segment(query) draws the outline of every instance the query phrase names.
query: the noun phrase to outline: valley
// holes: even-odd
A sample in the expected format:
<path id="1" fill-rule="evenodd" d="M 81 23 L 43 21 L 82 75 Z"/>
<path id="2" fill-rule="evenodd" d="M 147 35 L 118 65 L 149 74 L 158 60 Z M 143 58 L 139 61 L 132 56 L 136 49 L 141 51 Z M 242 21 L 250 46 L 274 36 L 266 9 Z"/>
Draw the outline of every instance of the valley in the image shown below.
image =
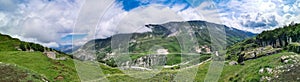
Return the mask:
<path id="1" fill-rule="evenodd" d="M 138 33 L 134 33 L 129 41 L 129 57 L 133 60 L 120 64 L 116 64 L 113 59 L 115 56 L 110 46 L 112 38 L 102 39 L 98 39 L 90 41 L 73 53 L 74 56 L 69 55 L 62 52 L 33 43 L 24 42 L 6 35 L 0 35 L 0 62 L 1 76 L 0 81 L 51 81 L 75 82 L 82 81 L 110 81 L 149 82 L 157 81 L 164 82 L 177 81 L 176 75 L 181 72 L 197 69 L 196 73 L 190 73 L 196 75 L 188 75 L 180 77 L 185 78 L 195 77 L 193 81 L 199 82 L 211 80 L 206 78 L 209 69 L 214 69 L 209 67 L 213 61 L 213 56 L 221 52 L 212 51 L 209 39 L 209 37 L 203 37 L 209 35 L 201 34 L 201 32 L 205 32 L 204 26 L 201 27 L 201 22 L 192 21 L 191 24 L 200 23 L 201 30 L 194 26 L 194 29 L 198 29 L 195 33 L 203 36 L 196 36 L 199 40 L 199 45 L 194 45 L 192 53 L 180 53 L 180 43 L 176 42 L 176 38 L 171 36 L 172 32 L 166 34 L 165 31 L 160 31 L 165 27 L 155 25 L 151 25 L 155 28 L 159 28 L 160 32 Z M 227 37 L 230 41 L 228 41 L 227 50 L 223 67 L 218 82 L 241 82 L 248 81 L 252 82 L 263 81 L 294 81 L 299 80 L 298 67 L 300 66 L 299 45 L 299 24 L 295 24 L 269 31 L 264 32 L 260 34 L 248 36 L 240 34 L 245 34 L 243 31 L 225 29 L 228 32 Z M 139 76 L 143 76 L 145 75 L 154 76 L 150 78 L 136 78 Z M 89 62 L 83 60 L 94 60 L 98 62 Z M 89 77 L 83 77 L 78 72 Z M 9 73 L 5 73 L 5 71 L 12 71 Z M 153 47 L 153 44 L 160 45 Z M 240 40 L 236 38 L 240 36 Z M 159 72 L 155 71 L 159 68 Z M 187 58 L 182 60 L 182 57 Z M 92 55 L 94 53 L 97 55 Z M 221 66 L 222 61 L 220 61 Z"/>

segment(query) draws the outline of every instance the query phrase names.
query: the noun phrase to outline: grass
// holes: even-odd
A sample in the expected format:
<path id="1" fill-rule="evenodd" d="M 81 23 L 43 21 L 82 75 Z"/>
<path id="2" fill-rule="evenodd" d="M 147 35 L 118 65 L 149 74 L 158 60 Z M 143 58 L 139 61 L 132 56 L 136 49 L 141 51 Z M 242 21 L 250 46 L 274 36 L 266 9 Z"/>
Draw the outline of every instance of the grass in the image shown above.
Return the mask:
<path id="1" fill-rule="evenodd" d="M 43 53 L 39 52 L 33 52 L 13 51 L 1 51 L 0 54 L 0 62 L 8 63 L 11 64 L 15 64 L 23 68 L 29 69 L 34 74 L 38 74 L 41 76 L 45 76 L 46 79 L 52 81 L 58 81 L 54 79 L 61 74 L 64 78 L 63 82 L 64 81 L 80 81 L 73 63 L 73 59 L 69 59 L 65 61 L 60 61 L 52 60 L 41 54 Z M 245 61 L 245 65 L 236 65 L 230 66 L 232 65 L 225 64 L 221 77 L 220 76 L 219 81 L 223 82 L 236 81 L 259 81 L 262 75 L 269 75 L 267 74 L 259 74 L 258 70 L 268 67 L 270 68 L 274 68 L 277 66 L 283 65 L 284 64 L 280 62 L 280 57 L 284 55 L 292 55 L 295 53 L 284 52 L 282 53 L 276 54 L 255 59 L 251 60 Z M 110 81 L 124 81 L 137 82 L 141 81 L 150 82 L 156 81 L 165 82 L 173 81 L 175 76 L 178 71 L 182 71 L 180 69 L 176 70 L 167 69 L 163 69 L 163 71 L 159 73 L 152 78 L 144 79 L 132 77 L 129 75 L 125 74 L 120 70 L 116 68 L 114 68 L 101 64 L 97 63 L 100 65 L 98 65 L 104 75 L 103 77 L 105 77 Z M 200 65 L 198 68 L 197 74 L 195 80 L 197 82 L 201 82 L 205 80 L 206 75 L 209 68 L 210 62 Z M 131 73 L 134 74 L 139 75 L 147 74 L 147 72 L 140 72 L 136 73 Z M 34 78 L 30 78 L 28 79 L 33 79 L 34 81 Z M 24 72 L 19 72 L 22 73 Z"/>
<path id="2" fill-rule="evenodd" d="M 284 64 L 280 62 L 280 57 L 284 55 L 292 55 L 295 53 L 284 52 L 282 53 L 276 54 L 259 58 L 257 59 L 245 61 L 245 65 L 235 65 L 231 66 L 227 64 L 225 65 L 221 76 L 220 81 L 238 81 L 236 82 L 243 81 L 259 81 L 261 77 L 262 74 L 259 74 L 258 70 L 262 69 L 260 68 L 267 68 L 265 67 L 274 68 L 277 66 L 283 65 Z"/>
<path id="3" fill-rule="evenodd" d="M 64 80 L 62 81 L 79 81 L 79 79 L 77 75 L 76 70 L 74 66 L 72 58 L 64 61 L 58 61 L 50 59 L 45 56 L 44 56 L 42 52 L 32 52 L 14 51 L 1 51 L 0 54 L 0 62 L 8 63 L 11 64 L 15 64 L 21 67 L 27 68 L 28 69 L 34 72 L 46 77 L 46 79 L 51 81 L 55 81 L 56 77 L 60 75 L 64 77 Z"/>
<path id="4" fill-rule="evenodd" d="M 266 73 L 260 74 L 258 71 L 262 68 L 266 68 L 266 67 L 270 68 L 274 68 L 281 65 L 285 65 L 284 64 L 280 62 L 280 57 L 284 55 L 294 55 L 294 53 L 286 52 L 282 52 L 282 53 L 266 56 L 252 60 L 245 61 L 245 65 L 230 65 L 226 64 L 224 65 L 222 73 L 219 79 L 220 82 L 232 82 L 230 81 L 238 82 L 242 82 L 246 81 L 247 82 L 253 82 L 260 81 L 261 76 L 264 75 L 270 76 L 270 75 Z M 107 77 L 110 81 L 123 81 L 128 82 L 126 81 L 133 82 L 138 82 L 142 81 L 149 82 L 157 81 L 164 82 L 168 82 L 174 80 L 174 78 L 177 72 L 182 70 L 178 70 L 164 69 L 164 70 L 155 76 L 151 78 L 147 79 L 142 79 L 131 77 L 127 75 L 120 72 L 114 72 Z M 199 66 L 195 80 L 197 82 L 202 82 L 204 81 L 210 65 L 210 61 Z M 107 69 L 103 69 L 104 71 L 107 70 L 111 70 L 114 68 L 111 68 Z M 114 71 L 118 70 L 119 69 L 114 69 Z"/>
<path id="5" fill-rule="evenodd" d="M 0 51 L 16 51 L 17 50 L 16 47 L 19 47 L 20 43 L 19 40 L 15 39 L 7 40 L 2 37 L 0 37 L 0 43 L 1 47 L 0 45 Z"/>
<path id="6" fill-rule="evenodd" d="M 69 59 L 65 61 L 58 61 L 52 60 L 46 57 L 40 52 L 32 52 L 12 51 L 2 52 L 4 51 L 0 52 L 0 62 L 10 63 L 11 64 L 15 64 L 21 67 L 28 69 L 34 73 L 39 74 L 42 76 L 45 76 L 47 80 L 54 81 L 58 81 L 54 79 L 59 75 L 63 75 L 64 79 L 63 81 L 79 81 L 79 77 L 77 75 L 72 59 Z M 284 55 L 292 55 L 295 53 L 284 52 L 282 53 L 276 54 L 259 58 L 257 59 L 245 61 L 245 65 L 236 65 L 230 66 L 232 65 L 225 64 L 221 77 L 219 79 L 220 82 L 238 81 L 259 81 L 262 75 L 268 75 L 266 74 L 259 74 L 258 70 L 262 68 L 267 68 L 265 67 L 274 68 L 277 66 L 283 65 L 284 64 L 280 62 L 280 57 Z M 102 72 L 109 81 L 120 81 L 141 82 L 139 81 L 147 82 L 151 82 L 155 81 L 166 82 L 172 81 L 176 75 L 177 72 L 182 70 L 178 70 L 164 69 L 159 73 L 152 78 L 144 79 L 132 77 L 129 75 L 125 74 L 121 71 L 119 69 L 110 67 L 102 64 L 97 65 L 100 67 Z M 198 68 L 197 74 L 195 80 L 197 82 L 201 82 L 205 80 L 206 75 L 209 68 L 210 62 L 200 65 Z M 140 75 L 147 74 L 147 72 L 140 72 L 136 73 L 131 73 L 133 74 Z"/>
<path id="7" fill-rule="evenodd" d="M 50 59 L 44 56 L 42 52 L 31 52 L 17 51 L 16 48 L 20 43 L 18 39 L 10 39 L 10 37 L 2 36 L 0 38 L 0 62 L 12 65 L 18 65 L 16 66 L 0 66 L 1 77 L 0 81 L 7 81 L 7 77 L 9 81 L 16 81 L 20 79 L 23 81 L 39 81 L 44 78 L 52 82 L 54 81 L 71 82 L 77 82 L 81 80 L 77 74 L 77 70 L 82 70 L 87 71 L 86 74 L 82 73 L 84 75 L 88 75 L 93 76 L 88 78 L 83 78 L 84 81 L 90 78 L 98 78 L 98 76 L 105 77 L 110 81 L 115 82 L 115 81 L 144 82 L 165 82 L 174 81 L 176 74 L 184 70 L 178 69 L 164 69 L 159 73 L 152 78 L 144 79 L 132 77 L 132 76 L 147 75 L 150 73 L 148 72 L 134 72 L 129 75 L 125 74 L 119 69 L 110 67 L 103 64 L 97 63 L 92 63 L 96 65 L 90 65 L 83 62 L 76 63 L 78 65 L 82 65 L 81 68 L 75 68 L 74 61 L 68 57 L 68 59 L 64 61 L 59 61 Z M 284 64 L 280 62 L 280 57 L 284 55 L 294 55 L 294 53 L 282 52 L 282 53 L 261 57 L 256 59 L 244 61 L 245 65 L 232 65 L 225 64 L 221 75 L 219 79 L 220 82 L 227 82 L 232 81 L 240 82 L 248 81 L 253 82 L 259 81 L 262 75 L 271 76 L 265 73 L 261 74 L 257 71 L 264 67 L 273 68 Z M 153 40 L 146 40 L 140 43 L 140 46 L 133 47 L 133 49 L 136 53 L 143 52 L 148 52 L 146 51 L 154 46 L 151 44 L 157 44 L 157 45 L 168 49 L 170 53 L 174 53 L 178 53 L 180 47 L 177 42 L 171 42 L 172 38 L 168 40 L 157 39 Z M 199 66 L 196 74 L 195 81 L 198 82 L 203 82 L 205 79 L 210 65 L 210 61 Z M 181 62 L 181 55 L 179 54 L 172 55 L 168 54 L 167 65 L 172 65 L 177 64 Z M 139 54 L 135 55 L 131 55 L 131 58 L 136 59 L 145 55 L 143 54 Z M 240 46 L 234 46 L 234 48 L 228 51 L 236 52 L 239 51 Z M 207 59 L 210 55 L 202 55 L 199 61 Z M 57 76 L 62 76 L 64 80 L 56 80 Z M 187 75 L 182 77 L 185 78 L 192 77 L 192 75 Z M 251 47 L 256 45 L 248 45 L 245 47 Z M 235 57 L 231 59 L 236 59 Z M 91 75 L 90 74 L 95 74 Z"/>
<path id="8" fill-rule="evenodd" d="M 25 69 L 21 67 L 14 65 L 2 63 L 0 63 L 0 82 L 16 82 L 23 81 L 30 82 L 34 81 L 35 82 L 42 81 L 42 79 L 43 77 L 27 69 Z"/>

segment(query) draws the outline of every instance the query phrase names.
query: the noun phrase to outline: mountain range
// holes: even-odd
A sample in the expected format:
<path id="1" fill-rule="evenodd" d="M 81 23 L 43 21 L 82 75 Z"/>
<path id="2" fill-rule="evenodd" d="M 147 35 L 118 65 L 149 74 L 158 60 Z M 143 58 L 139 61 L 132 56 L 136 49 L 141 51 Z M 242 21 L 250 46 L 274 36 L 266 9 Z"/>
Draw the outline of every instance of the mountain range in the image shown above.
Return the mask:
<path id="1" fill-rule="evenodd" d="M 207 28 L 213 28 L 216 30 L 220 30 L 226 32 L 226 39 L 227 45 L 223 46 L 229 46 L 245 39 L 250 38 L 256 35 L 250 32 L 247 32 L 223 25 L 208 22 L 204 21 L 199 21 L 195 20 L 193 21 L 174 22 L 170 22 L 163 24 L 151 24 L 144 26 L 151 29 L 151 32 L 140 33 L 136 33 L 118 34 L 108 38 L 104 39 L 98 39 L 92 40 L 88 42 L 72 54 L 76 57 L 83 60 L 96 60 L 100 62 L 108 64 L 110 66 L 116 66 L 113 58 L 113 54 L 111 46 L 113 37 L 123 37 L 130 36 L 128 42 L 129 40 L 128 52 L 134 54 L 130 54 L 130 58 L 132 59 L 134 63 L 140 63 L 136 61 L 150 54 L 150 50 L 155 45 L 163 48 L 157 50 L 165 51 L 165 53 L 176 53 L 167 55 L 166 65 L 172 65 L 179 64 L 181 56 L 180 52 L 181 46 L 177 36 L 181 36 L 179 32 L 182 31 L 186 31 L 191 34 L 188 35 L 194 35 L 195 38 L 198 45 L 193 45 L 195 53 L 204 54 L 211 54 L 211 43 L 210 30 Z M 183 28 L 188 28 L 190 29 L 183 30 Z M 208 56 L 203 59 L 209 58 Z M 147 61 L 146 59 L 142 61 Z"/>
<path id="2" fill-rule="evenodd" d="M 151 24 L 144 26 L 151 29 L 151 31 L 143 33 L 136 33 L 118 34 L 108 38 L 91 40 L 81 47 L 69 55 L 51 48 L 48 48 L 38 44 L 18 40 L 7 35 L 0 34 L 0 82 L 15 81 L 32 81 L 36 82 L 58 81 L 69 82 L 88 81 L 77 74 L 78 69 L 82 69 L 75 66 L 79 62 L 85 62 L 82 60 L 95 60 L 99 62 L 93 62 L 93 66 L 99 66 L 99 70 L 101 68 L 103 75 L 94 75 L 97 76 L 102 76 L 111 81 L 128 81 L 132 82 L 143 81 L 147 82 L 160 81 L 175 81 L 175 75 L 180 72 L 189 69 L 198 68 L 194 81 L 204 81 L 208 71 L 212 62 L 211 58 L 213 53 L 211 42 L 210 32 L 208 28 L 212 28 L 226 32 L 226 43 L 227 51 L 225 57 L 225 63 L 219 79 L 217 81 L 231 82 L 248 81 L 252 82 L 263 81 L 298 81 L 300 76 L 299 74 L 300 58 L 300 24 L 292 24 L 279 28 L 273 30 L 265 31 L 259 34 L 255 34 L 218 24 L 211 23 L 203 21 L 187 21 L 183 22 L 171 22 L 163 24 Z M 128 42 L 128 47 L 129 57 L 133 60 L 123 63 L 116 63 L 114 59 L 116 54 L 113 51 L 112 40 L 117 37 L 122 37 L 130 35 Z M 200 58 L 196 58 L 192 55 L 186 55 L 182 53 L 180 43 L 176 36 L 180 35 L 180 32 L 183 27 L 187 27 L 191 29 L 186 34 L 195 35 L 195 38 L 184 39 L 187 41 L 194 39 L 197 41 L 197 45 L 193 45 L 193 49 L 191 51 L 195 54 L 200 54 Z M 134 70 L 139 70 L 139 73 L 131 73 L 134 74 L 149 74 L 147 71 L 153 69 L 152 65 L 156 65 L 158 64 L 163 65 L 163 70 L 151 78 L 146 79 L 136 78 L 126 74 L 121 70 L 126 70 L 126 67 L 130 67 Z M 84 68 L 87 73 L 91 74 L 93 70 L 84 65 Z M 182 61 L 182 56 L 191 56 L 189 61 Z M 124 67 L 120 69 L 115 67 L 120 65 Z M 180 68 L 183 66 L 190 66 L 192 67 Z M 194 63 L 197 59 L 201 62 Z M 181 76 L 184 78 L 190 76 Z"/>

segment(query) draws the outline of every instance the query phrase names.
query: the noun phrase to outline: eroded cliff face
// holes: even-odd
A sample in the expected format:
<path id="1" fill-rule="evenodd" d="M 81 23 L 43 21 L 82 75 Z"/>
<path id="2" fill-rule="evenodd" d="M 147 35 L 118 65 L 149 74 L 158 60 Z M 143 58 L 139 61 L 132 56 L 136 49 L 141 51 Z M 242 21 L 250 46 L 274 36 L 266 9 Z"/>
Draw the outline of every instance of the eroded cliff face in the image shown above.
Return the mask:
<path id="1" fill-rule="evenodd" d="M 164 66 L 166 64 L 167 60 L 166 58 L 168 57 L 165 55 L 146 55 L 148 56 L 144 56 L 132 61 L 128 61 L 120 64 L 122 65 L 118 66 L 121 67 L 123 69 L 136 69 L 145 70 L 149 70 L 156 69 L 157 66 Z"/>

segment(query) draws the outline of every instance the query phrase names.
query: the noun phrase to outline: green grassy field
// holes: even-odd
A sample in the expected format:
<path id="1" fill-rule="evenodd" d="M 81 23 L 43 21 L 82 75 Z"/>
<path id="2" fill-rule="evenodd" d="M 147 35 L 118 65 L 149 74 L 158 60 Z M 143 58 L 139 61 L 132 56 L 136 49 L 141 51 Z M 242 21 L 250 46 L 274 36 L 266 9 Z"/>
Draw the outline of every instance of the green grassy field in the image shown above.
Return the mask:
<path id="1" fill-rule="evenodd" d="M 34 73 L 34 72 L 22 67 L 16 65 L 3 63 L 1 61 L 0 66 L 0 82 L 20 82 L 18 81 L 27 82 L 36 82 L 43 81 L 41 80 L 45 77 L 38 75 L 40 74 Z"/>
<path id="2" fill-rule="evenodd" d="M 245 64 L 243 65 L 233 65 L 225 64 L 220 78 L 219 79 L 220 82 L 256 82 L 261 80 L 259 79 L 263 76 L 272 76 L 271 74 L 263 73 L 259 73 L 259 70 L 262 68 L 266 68 L 266 67 L 270 68 L 274 68 L 278 66 L 285 65 L 279 61 L 281 56 L 293 55 L 297 55 L 294 53 L 287 52 L 283 52 L 281 53 L 263 57 L 257 59 L 245 61 Z M 164 69 L 163 71 L 152 78 L 146 79 L 142 79 L 131 77 L 128 75 L 124 74 L 121 72 L 108 72 L 108 71 L 113 69 L 113 68 L 109 68 L 108 70 L 106 66 L 106 69 L 102 69 L 102 70 L 106 71 L 106 73 L 108 80 L 113 81 L 117 81 L 136 82 L 141 82 L 139 81 L 148 82 L 158 81 L 163 82 L 168 82 L 174 80 L 174 77 L 179 70 Z M 207 72 L 209 68 L 210 62 L 202 64 L 198 67 L 198 71 L 195 80 L 197 82 L 203 82 L 205 79 Z M 113 71 L 117 70 L 118 69 L 114 69 L 115 70 Z"/>
<path id="3" fill-rule="evenodd" d="M 27 69 L 34 74 L 36 74 L 50 81 L 60 81 L 56 79 L 56 77 L 60 76 L 64 77 L 64 80 L 60 80 L 66 82 L 73 81 L 80 81 L 79 76 L 78 78 L 77 73 L 72 59 L 70 59 L 63 61 L 52 60 L 41 54 L 43 53 L 39 52 L 34 52 L 12 51 L 6 51 L 8 52 L 1 51 L 0 54 L 0 62 L 2 62 L 10 64 L 15 64 L 19 67 L 26 69 Z M 220 82 L 243 81 L 259 81 L 262 75 L 265 75 L 270 76 L 272 75 L 264 74 L 260 74 L 258 71 L 259 69 L 267 67 L 270 68 L 274 68 L 277 66 L 283 65 L 284 64 L 280 62 L 280 57 L 284 55 L 295 55 L 295 53 L 284 52 L 282 53 L 276 54 L 259 58 L 257 59 L 245 61 L 245 65 L 231 65 L 225 64 L 222 74 L 219 80 Z M 152 78 L 146 79 L 141 79 L 132 77 L 123 73 L 123 72 L 116 68 L 109 67 L 105 65 L 99 63 L 99 65 L 106 78 L 110 81 L 121 81 L 138 82 L 142 81 L 149 82 L 157 81 L 166 82 L 174 80 L 174 77 L 179 70 L 168 69 L 164 69 L 159 73 Z M 210 63 L 209 62 L 203 64 L 198 67 L 198 71 L 196 76 L 195 81 L 200 82 L 204 81 Z M 148 72 L 140 72 L 138 73 L 131 73 L 134 74 L 144 74 Z M 36 79 L 34 78 L 28 78 L 31 79 Z"/>
<path id="4" fill-rule="evenodd" d="M 56 77 L 61 76 L 63 77 L 63 81 L 79 81 L 79 79 L 77 75 L 76 70 L 73 63 L 73 60 L 69 58 L 67 60 L 63 61 L 61 61 L 53 60 L 47 57 L 41 52 L 32 52 L 14 51 L 1 51 L 0 54 L 0 62 L 11 64 L 15 64 L 23 68 L 29 69 L 29 70 L 41 75 L 41 76 L 45 76 L 47 80 L 52 81 L 56 81 Z"/>
<path id="5" fill-rule="evenodd" d="M 262 68 L 276 68 L 274 67 L 285 65 L 280 61 L 280 57 L 283 56 L 291 55 L 295 55 L 295 53 L 285 52 L 277 54 L 276 54 L 259 58 L 257 59 L 245 61 L 245 65 L 237 65 L 231 66 L 227 64 L 225 66 L 223 70 L 222 75 L 220 79 L 220 81 L 253 81 L 259 81 L 262 75 L 264 75 L 271 76 L 267 74 L 260 74 L 259 71 Z"/>

